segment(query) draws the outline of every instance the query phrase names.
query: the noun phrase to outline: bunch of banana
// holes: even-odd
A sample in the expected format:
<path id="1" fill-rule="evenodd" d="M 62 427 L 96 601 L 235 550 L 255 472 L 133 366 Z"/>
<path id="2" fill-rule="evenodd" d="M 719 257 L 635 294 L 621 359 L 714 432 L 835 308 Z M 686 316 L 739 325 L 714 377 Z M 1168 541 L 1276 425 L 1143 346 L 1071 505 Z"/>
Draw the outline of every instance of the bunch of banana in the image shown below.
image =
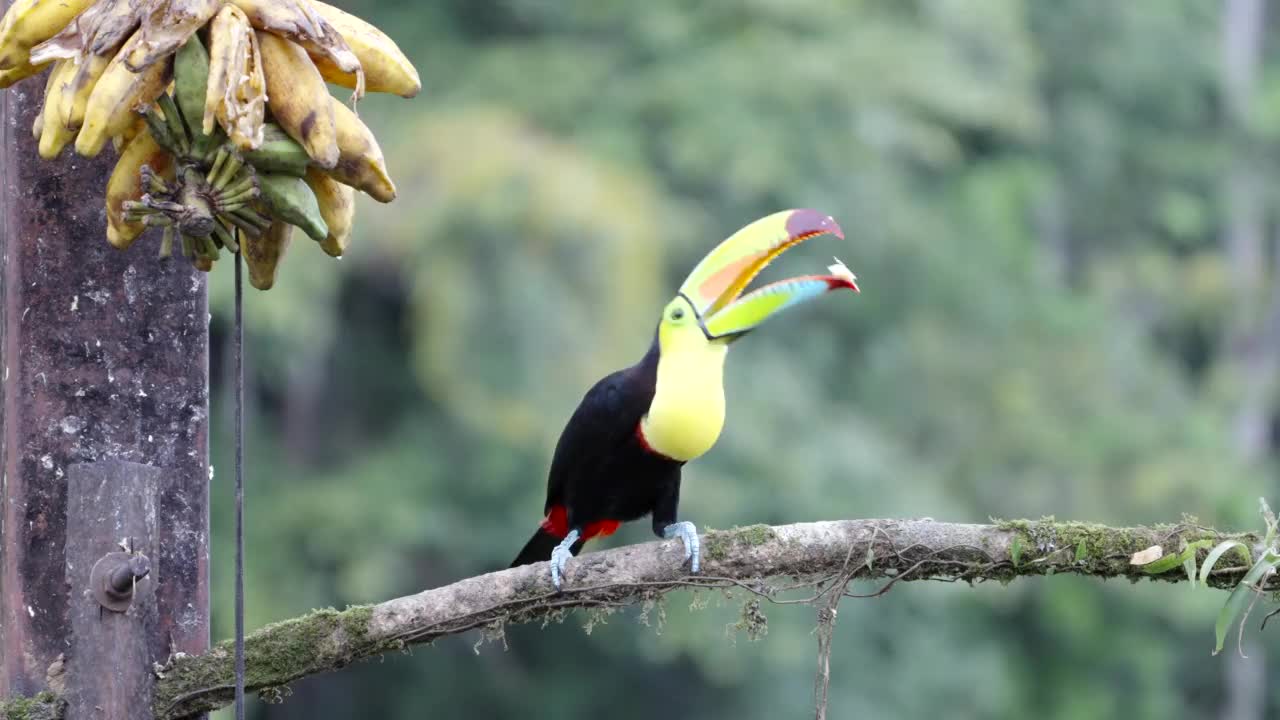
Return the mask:
<path id="1" fill-rule="evenodd" d="M 396 199 L 396 189 L 374 135 L 351 108 L 366 91 L 414 97 L 422 87 L 417 72 L 389 36 L 364 21 L 319 0 L 15 0 L 0 22 L 0 89 L 47 68 L 43 105 L 32 127 L 42 158 L 56 158 L 69 144 L 82 156 L 96 156 L 110 140 L 119 156 L 106 190 L 108 242 L 127 249 L 148 227 L 161 227 L 160 255 L 170 257 L 176 244 L 199 267 L 208 271 L 223 249 L 243 253 L 255 288 L 270 288 L 293 229 L 298 227 L 331 256 L 340 257 L 348 249 L 357 190 L 385 203 Z M 351 107 L 329 94 L 329 83 L 351 89 Z"/>

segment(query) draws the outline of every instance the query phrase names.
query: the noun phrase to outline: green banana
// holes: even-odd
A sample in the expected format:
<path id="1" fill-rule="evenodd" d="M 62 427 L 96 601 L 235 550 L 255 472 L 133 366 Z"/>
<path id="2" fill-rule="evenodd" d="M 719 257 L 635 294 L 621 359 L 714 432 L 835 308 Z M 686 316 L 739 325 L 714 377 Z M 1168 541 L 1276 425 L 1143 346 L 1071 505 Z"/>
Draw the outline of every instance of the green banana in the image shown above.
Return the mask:
<path id="1" fill-rule="evenodd" d="M 274 123 L 266 123 L 263 127 L 263 142 L 259 148 L 241 152 L 245 160 L 257 170 L 267 173 L 278 173 L 303 178 L 311 159 L 305 149 L 285 132 L 280 126 Z"/>
<path id="2" fill-rule="evenodd" d="M 258 174 L 260 196 L 260 200 L 273 218 L 297 226 L 317 242 L 324 241 L 328 235 L 328 228 L 321 214 L 317 200 L 313 192 L 302 178 L 279 174 L 264 174 Z"/>
<path id="3" fill-rule="evenodd" d="M 192 35 L 176 54 L 174 64 L 175 85 L 174 94 L 177 105 L 192 139 L 191 153 L 199 158 L 204 158 L 216 143 L 215 138 L 204 134 L 202 127 L 209 73 L 209 55 L 198 35 Z M 214 137 L 220 131 L 215 126 Z"/>

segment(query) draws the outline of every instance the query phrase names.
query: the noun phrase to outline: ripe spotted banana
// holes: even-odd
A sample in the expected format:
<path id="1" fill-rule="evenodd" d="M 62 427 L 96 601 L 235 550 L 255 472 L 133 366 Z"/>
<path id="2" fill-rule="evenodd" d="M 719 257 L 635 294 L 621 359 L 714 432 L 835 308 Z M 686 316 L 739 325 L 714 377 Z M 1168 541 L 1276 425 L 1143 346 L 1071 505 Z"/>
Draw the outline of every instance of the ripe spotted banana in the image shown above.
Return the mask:
<path id="1" fill-rule="evenodd" d="M 304 179 L 316 198 L 320 213 L 328 229 L 328 234 L 320 243 L 321 248 L 332 257 L 341 257 L 349 245 L 355 210 L 355 190 L 351 187 L 338 182 L 324 172 L 314 167 L 308 170 Z"/>
<path id="2" fill-rule="evenodd" d="M 16 81 L 38 72 L 42 63 L 30 63 L 30 53 L 32 48 L 59 33 L 78 15 L 92 4 L 94 0 L 16 0 L 9 8 L 0 22 L 0 87 L 6 87 Z"/>
<path id="3" fill-rule="evenodd" d="M 38 142 L 42 135 L 43 130 L 44 108 L 44 103 L 42 103 L 35 114 L 32 130 L 34 138 Z M 48 73 L 46 78 L 45 97 L 45 102 L 47 102 L 49 91 L 54 85 L 58 73 L 51 69 Z"/>
<path id="4" fill-rule="evenodd" d="M 253 27 L 271 32 L 289 39 L 305 48 L 311 54 L 327 57 L 338 69 L 355 77 L 355 94 L 357 98 L 364 94 L 364 73 L 359 60 L 341 34 L 317 12 L 308 0 L 231 0 L 232 4 L 240 8 L 248 17 Z"/>
<path id="5" fill-rule="evenodd" d="M 131 71 L 125 61 L 135 44 L 141 42 L 143 36 L 139 32 L 134 34 L 111 61 L 94 87 L 85 110 L 84 122 L 76 141 L 76 152 L 88 157 L 96 156 L 110 137 L 120 134 L 133 125 L 136 110 L 150 106 L 169 84 L 172 74 L 172 57 L 166 57 L 138 73 Z"/>
<path id="6" fill-rule="evenodd" d="M 62 121 L 67 128 L 76 129 L 82 127 L 89 99 L 94 88 L 110 63 L 112 57 L 91 55 L 79 63 L 74 74 L 62 89 L 64 97 L 61 103 Z"/>
<path id="7" fill-rule="evenodd" d="M 337 163 L 339 155 L 334 116 L 325 82 L 305 51 L 302 47 L 286 39 L 267 32 L 257 32 L 266 77 L 268 102 L 273 117 L 285 132 L 303 146 L 314 162 L 324 168 L 331 168 Z"/>
<path id="8" fill-rule="evenodd" d="M 268 290 L 273 286 L 277 275 L 279 263 L 287 249 L 294 226 L 286 222 L 276 220 L 264 232 L 256 237 L 244 232 L 239 232 L 239 242 L 249 275 L 250 284 L 258 290 Z"/>
<path id="9" fill-rule="evenodd" d="M 125 145 L 107 184 L 106 195 L 106 208 L 108 221 L 107 239 L 116 248 L 127 249 L 146 228 L 145 223 L 126 221 L 123 205 L 126 201 L 138 201 L 143 195 L 146 189 L 142 186 L 141 167 L 146 164 L 160 177 L 171 180 L 174 176 L 173 157 L 159 146 L 149 132 L 143 130 Z"/>
<path id="10" fill-rule="evenodd" d="M 49 63 L 35 65 L 25 63 L 6 70 L 0 70 L 0 89 L 7 88 L 16 83 L 22 80 L 37 74 L 48 67 Z"/>
<path id="11" fill-rule="evenodd" d="M 389 203 L 396 198 L 396 188 L 388 173 L 382 152 L 373 134 L 365 124 L 341 101 L 331 98 L 337 129 L 339 160 L 330 173 L 333 178 L 364 192 L 380 202 Z"/>
<path id="12" fill-rule="evenodd" d="M 64 113 L 63 105 L 66 98 L 65 88 L 75 74 L 76 68 L 73 60 L 58 60 L 53 66 L 49 88 L 46 94 L 41 115 L 43 124 L 38 147 L 38 154 L 45 159 L 56 158 L 75 136 L 75 130 L 66 126 L 62 120 Z"/>
<path id="13" fill-rule="evenodd" d="M 113 147 L 117 154 L 135 138 L 139 134 L 145 131 L 147 127 L 147 123 L 143 117 L 139 116 L 126 130 L 112 138 Z"/>
<path id="14" fill-rule="evenodd" d="M 392 39 L 372 24 L 331 5 L 315 0 L 311 0 L 311 6 L 339 32 L 357 57 L 364 72 L 366 92 L 392 93 L 407 98 L 415 97 L 421 89 L 421 82 L 417 71 Z M 314 57 L 315 64 L 326 81 L 354 90 L 357 80 L 354 74 L 344 72 L 323 55 Z"/>
<path id="15" fill-rule="evenodd" d="M 329 4 L 308 0 L 11 0 L 11 8 L 0 20 L 0 88 L 47 68 L 44 99 L 31 127 L 42 157 L 55 157 L 72 141 L 80 154 L 93 157 L 110 139 L 119 156 L 106 191 L 108 241 L 126 249 L 149 226 L 165 227 L 160 256 L 171 256 L 176 240 L 197 268 L 209 270 L 221 249 L 243 250 L 255 288 L 271 288 L 294 228 L 300 228 L 333 257 L 343 256 L 351 239 L 357 189 L 385 203 L 397 196 L 376 138 L 348 105 L 330 96 L 326 81 L 354 89 L 357 98 L 367 89 L 412 97 L 422 89 L 418 73 L 394 42 L 374 26 Z"/>

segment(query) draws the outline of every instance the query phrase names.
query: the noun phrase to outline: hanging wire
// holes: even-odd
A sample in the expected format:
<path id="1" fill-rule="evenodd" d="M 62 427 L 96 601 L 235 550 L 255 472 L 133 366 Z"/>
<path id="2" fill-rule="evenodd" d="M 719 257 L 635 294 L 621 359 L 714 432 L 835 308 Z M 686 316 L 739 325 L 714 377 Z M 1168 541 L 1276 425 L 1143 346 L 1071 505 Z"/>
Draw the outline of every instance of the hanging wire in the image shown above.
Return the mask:
<path id="1" fill-rule="evenodd" d="M 238 251 L 234 254 L 235 268 L 234 317 L 235 406 L 234 415 L 235 455 L 235 575 L 234 605 L 235 627 L 235 680 L 234 703 L 236 720 L 245 720 L 244 698 L 245 670 L 244 643 L 244 541 L 243 518 L 243 438 L 244 375 L 243 368 L 243 288 L 241 255 Z"/>

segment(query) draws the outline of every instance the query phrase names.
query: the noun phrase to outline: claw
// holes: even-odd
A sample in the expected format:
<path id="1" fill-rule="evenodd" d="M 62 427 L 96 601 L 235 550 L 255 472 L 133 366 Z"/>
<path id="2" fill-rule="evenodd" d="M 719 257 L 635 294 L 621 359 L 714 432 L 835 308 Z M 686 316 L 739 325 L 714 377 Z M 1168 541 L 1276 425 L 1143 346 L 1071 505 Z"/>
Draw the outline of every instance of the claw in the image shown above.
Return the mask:
<path id="1" fill-rule="evenodd" d="M 561 588 L 563 571 L 568 559 L 572 556 L 572 547 L 579 537 L 579 531 L 575 529 L 569 532 L 561 543 L 553 550 L 550 560 L 550 571 L 553 584 L 558 592 Z"/>
<path id="2" fill-rule="evenodd" d="M 664 539 L 670 539 L 678 536 L 683 542 L 685 549 L 685 560 L 691 562 L 691 573 L 699 573 L 700 563 L 700 542 L 695 525 L 687 520 L 668 525 L 662 532 Z"/>

